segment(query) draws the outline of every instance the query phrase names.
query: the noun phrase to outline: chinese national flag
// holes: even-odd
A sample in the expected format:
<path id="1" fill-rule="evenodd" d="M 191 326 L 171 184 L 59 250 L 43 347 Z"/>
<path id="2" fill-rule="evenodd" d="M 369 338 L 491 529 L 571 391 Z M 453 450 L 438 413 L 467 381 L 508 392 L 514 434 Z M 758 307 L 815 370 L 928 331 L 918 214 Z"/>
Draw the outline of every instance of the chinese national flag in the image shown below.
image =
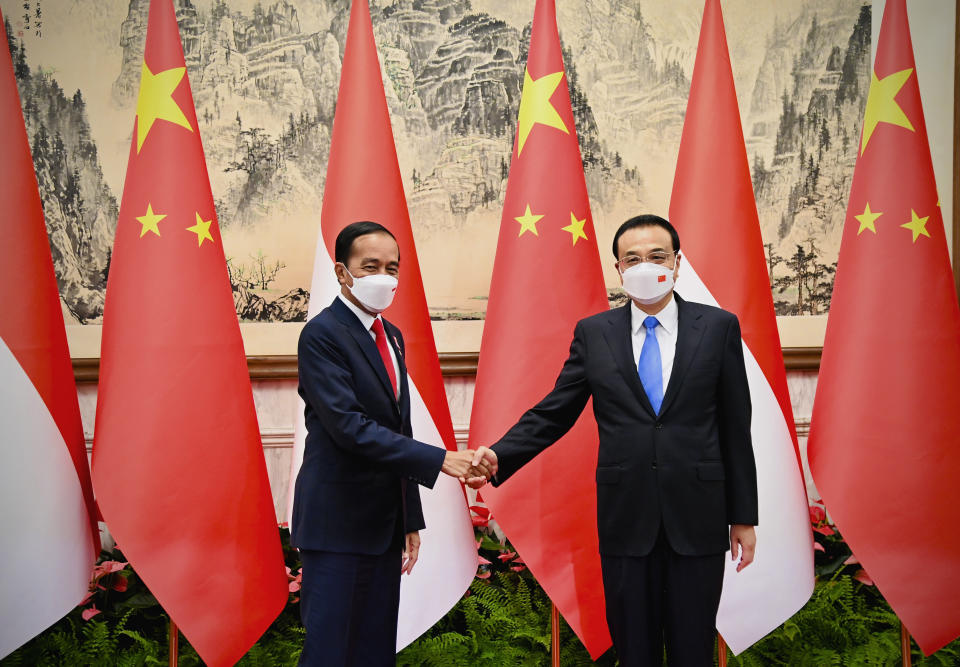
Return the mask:
<path id="1" fill-rule="evenodd" d="M 812 474 L 828 511 L 861 563 L 925 653 L 933 652 L 960 635 L 960 486 L 960 318 L 922 109 L 904 0 L 886 1 L 844 229 L 811 426 L 809 456 Z"/>
<path id="2" fill-rule="evenodd" d="M 457 447 L 435 344 L 396 151 L 367 0 L 354 0 L 352 4 L 331 144 L 311 290 L 309 318 L 326 308 L 341 290 L 334 273 L 334 246 L 336 237 L 347 224 L 365 220 L 376 221 L 389 229 L 399 243 L 401 263 L 398 291 L 384 316 L 399 327 L 404 337 L 413 437 L 424 443 L 456 451 Z M 477 572 L 477 550 L 463 486 L 455 479 L 441 473 L 432 489 L 419 488 L 425 523 L 418 562 L 412 574 L 402 576 L 396 649 L 402 649 L 430 628 L 458 602 Z M 302 402 L 298 401 L 298 430 L 290 480 L 295 480 L 302 462 L 305 433 Z M 291 483 L 289 503 L 292 508 L 293 487 Z"/>
<path id="3" fill-rule="evenodd" d="M 796 436 L 770 285 L 719 0 L 707 0 L 679 153 L 669 214 L 680 235 L 683 259 L 676 289 L 687 299 L 723 308 L 736 314 L 741 324 L 745 363 L 753 408 L 751 430 L 758 477 L 759 518 L 757 558 L 749 568 L 736 573 L 736 563 L 727 558 L 723 591 L 716 624 L 730 648 L 738 654 L 786 620 L 807 602 L 814 586 L 813 547 L 807 500 L 796 445 Z"/>
<path id="4" fill-rule="evenodd" d="M 608 308 L 557 29 L 554 0 L 537 0 L 515 142 L 489 296 L 470 426 L 470 447 L 493 444 L 526 411 L 550 391 L 567 356 L 575 324 L 580 319 Z M 594 658 L 611 645 L 606 623 L 597 536 L 595 472 L 599 432 L 589 405 L 567 435 L 524 467 L 500 488 L 484 487 L 483 496 L 507 537 Z"/>
<path id="5" fill-rule="evenodd" d="M 107 286 L 92 471 L 94 487 L 104 518 L 126 557 L 205 662 L 212 665 L 231 665 L 247 651 L 282 609 L 289 593 L 243 347 L 234 306 L 172 0 L 151 1 L 136 118 Z"/>

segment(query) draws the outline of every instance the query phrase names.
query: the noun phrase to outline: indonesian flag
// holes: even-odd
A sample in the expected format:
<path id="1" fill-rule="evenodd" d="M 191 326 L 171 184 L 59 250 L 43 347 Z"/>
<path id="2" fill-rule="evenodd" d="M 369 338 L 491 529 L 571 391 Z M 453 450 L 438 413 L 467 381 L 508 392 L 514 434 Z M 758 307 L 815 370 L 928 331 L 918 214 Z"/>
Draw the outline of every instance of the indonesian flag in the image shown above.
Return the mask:
<path id="1" fill-rule="evenodd" d="M 399 167 L 367 0 L 355 0 L 352 5 L 333 129 L 315 261 L 308 318 L 312 318 L 341 292 L 334 271 L 334 243 L 339 231 L 352 222 L 370 220 L 385 225 L 397 239 L 402 263 L 398 291 L 385 316 L 403 331 L 410 394 L 413 437 L 421 442 L 456 451 L 456 444 L 431 325 Z M 398 652 L 432 626 L 457 603 L 477 572 L 477 550 L 463 486 L 455 479 L 441 473 L 433 489 L 420 488 L 425 524 L 417 565 L 412 574 L 402 576 L 397 644 Z M 302 462 L 304 441 L 303 406 L 300 401 L 288 507 L 292 507 L 293 485 Z"/>
<path id="2" fill-rule="evenodd" d="M 842 240 L 815 402 L 808 450 L 811 470 L 827 509 L 858 559 L 923 650 L 928 655 L 960 635 L 960 485 L 960 317 L 927 138 L 904 0 L 886 1 Z"/>
<path id="3" fill-rule="evenodd" d="M 289 592 L 246 362 L 230 286 L 172 0 L 152 0 L 150 9 L 137 112 L 107 286 L 93 462 L 93 479 L 103 517 L 135 570 L 208 665 L 232 665 L 252 646 L 285 605 Z"/>
<path id="4" fill-rule="evenodd" d="M 706 1 L 671 199 L 670 217 L 680 236 L 682 261 L 676 290 L 687 299 L 723 308 L 736 314 L 740 322 L 752 408 L 751 432 L 758 476 L 759 519 L 756 557 L 751 565 L 737 574 L 736 564 L 728 559 L 716 627 L 736 655 L 784 622 L 806 603 L 814 587 L 813 545 L 808 506 L 770 285 L 719 0 Z"/>
<path id="5" fill-rule="evenodd" d="M 558 370 L 566 359 L 576 321 L 609 308 L 606 295 L 558 35 L 554 0 L 537 0 L 514 147 L 490 289 L 470 426 L 470 447 L 493 444 L 520 416 L 553 388 Z M 599 436 L 592 410 L 588 406 L 568 434 L 523 467 L 501 488 L 484 487 L 482 494 L 495 519 L 561 613 L 595 659 L 612 645 L 606 622 L 596 522 L 595 474 Z"/>
<path id="6" fill-rule="evenodd" d="M 4 146 L 0 166 L 0 200 L 5 208 L 0 218 L 0 245 L 5 251 L 0 267 L 0 301 L 5 309 L 0 321 L 0 520 L 2 576 L 0 582 L 0 659 L 64 616 L 84 598 L 100 545 L 78 402 L 51 253 L 10 54 L 5 41 L 0 48 L 0 146 Z"/>

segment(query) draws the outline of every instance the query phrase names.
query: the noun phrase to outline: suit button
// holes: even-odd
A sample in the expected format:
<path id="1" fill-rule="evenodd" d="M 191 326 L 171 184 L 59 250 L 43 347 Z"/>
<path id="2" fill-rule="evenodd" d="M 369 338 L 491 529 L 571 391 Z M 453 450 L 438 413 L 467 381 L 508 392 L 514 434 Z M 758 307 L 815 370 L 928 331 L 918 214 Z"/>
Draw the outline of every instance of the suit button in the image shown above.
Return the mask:
<path id="1" fill-rule="evenodd" d="M 657 464 L 655 460 L 651 465 L 651 469 L 656 470 L 657 468 Z"/>
<path id="2" fill-rule="evenodd" d="M 655 428 L 658 430 L 662 430 L 663 428 L 663 424 L 658 422 L 658 423 L 655 424 Z"/>

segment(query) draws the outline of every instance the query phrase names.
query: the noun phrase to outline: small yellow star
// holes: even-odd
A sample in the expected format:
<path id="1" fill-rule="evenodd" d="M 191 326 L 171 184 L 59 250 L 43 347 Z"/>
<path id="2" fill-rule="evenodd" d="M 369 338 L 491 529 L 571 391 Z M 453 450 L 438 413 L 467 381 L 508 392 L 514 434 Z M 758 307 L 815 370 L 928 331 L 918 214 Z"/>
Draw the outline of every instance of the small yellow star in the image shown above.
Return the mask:
<path id="1" fill-rule="evenodd" d="M 579 238 L 588 239 L 584 231 L 584 226 L 586 222 L 586 217 L 582 220 L 577 219 L 573 212 L 570 213 L 571 222 L 568 226 L 561 228 L 564 231 L 571 233 L 573 245 L 575 245 Z"/>
<path id="2" fill-rule="evenodd" d="M 858 235 L 865 230 L 869 230 L 876 234 L 875 221 L 884 213 L 871 211 L 870 206 L 868 201 L 862 214 L 853 216 L 861 223 L 858 230 Z"/>
<path id="3" fill-rule="evenodd" d="M 909 119 L 896 101 L 895 98 L 912 74 L 914 69 L 910 68 L 889 75 L 881 79 L 877 79 L 876 72 L 872 73 L 872 79 L 865 110 L 861 150 L 859 154 L 863 154 L 874 131 L 879 123 L 883 122 L 902 127 L 915 131 Z"/>
<path id="4" fill-rule="evenodd" d="M 525 213 L 521 216 L 513 218 L 520 223 L 521 227 L 518 237 L 529 231 L 538 236 L 538 231 L 535 225 L 545 215 L 536 215 L 532 214 L 529 204 L 527 204 Z"/>
<path id="5" fill-rule="evenodd" d="M 149 231 L 155 233 L 159 238 L 160 234 L 157 224 L 167 216 L 164 214 L 155 214 L 152 210 L 152 205 L 148 202 L 148 209 L 144 215 L 136 218 L 136 219 L 142 226 L 140 234 L 140 239 Z"/>
<path id="6" fill-rule="evenodd" d="M 139 153 L 153 125 L 156 120 L 165 120 L 193 131 L 192 127 L 178 104 L 173 100 L 172 95 L 185 75 L 186 69 L 182 67 L 169 69 L 153 75 L 145 61 L 142 66 L 140 89 L 137 104 L 137 152 Z"/>
<path id="7" fill-rule="evenodd" d="M 921 234 L 929 238 L 930 236 L 929 232 L 924 228 L 930 216 L 920 218 L 915 211 L 911 208 L 911 221 L 900 226 L 903 228 L 909 229 L 912 233 L 912 240 L 914 244 Z"/>
<path id="8" fill-rule="evenodd" d="M 198 238 L 198 247 L 201 246 L 204 240 L 208 239 L 213 243 L 213 238 L 209 230 L 212 221 L 204 221 L 198 213 L 196 213 L 196 225 L 187 228 L 187 230 L 196 234 Z"/>
<path id="9" fill-rule="evenodd" d="M 535 80 L 531 78 L 529 71 L 525 71 L 523 91 L 519 107 L 518 120 L 518 156 L 521 154 L 527 139 L 535 124 L 539 123 L 560 130 L 565 133 L 570 134 L 556 108 L 551 104 L 550 99 L 563 79 L 564 75 L 563 70 L 549 74 Z"/>

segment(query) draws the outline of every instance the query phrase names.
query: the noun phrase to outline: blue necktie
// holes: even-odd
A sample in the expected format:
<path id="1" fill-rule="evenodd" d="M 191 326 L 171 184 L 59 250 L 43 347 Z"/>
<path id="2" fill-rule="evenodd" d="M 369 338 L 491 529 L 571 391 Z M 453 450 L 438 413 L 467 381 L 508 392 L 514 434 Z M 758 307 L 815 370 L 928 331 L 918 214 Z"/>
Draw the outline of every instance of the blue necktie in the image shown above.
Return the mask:
<path id="1" fill-rule="evenodd" d="M 646 329 L 646 334 L 641 350 L 638 366 L 638 374 L 652 407 L 655 413 L 659 413 L 663 398 L 662 364 L 659 345 L 656 338 L 655 331 L 659 323 L 656 317 L 649 316 L 644 319 L 643 325 Z"/>

